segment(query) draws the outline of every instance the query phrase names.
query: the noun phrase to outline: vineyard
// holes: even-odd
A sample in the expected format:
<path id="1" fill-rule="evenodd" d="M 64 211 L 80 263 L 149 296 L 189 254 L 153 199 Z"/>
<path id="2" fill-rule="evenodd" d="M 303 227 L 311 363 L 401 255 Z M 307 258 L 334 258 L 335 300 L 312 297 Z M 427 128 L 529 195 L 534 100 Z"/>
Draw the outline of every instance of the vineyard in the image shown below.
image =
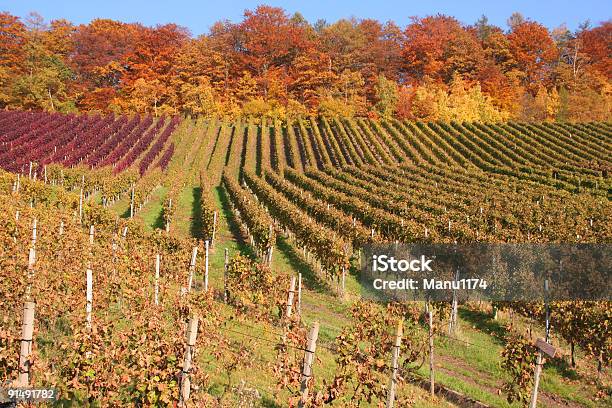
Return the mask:
<path id="1" fill-rule="evenodd" d="M 538 407 L 599 407 L 611 404 L 612 308 L 608 302 L 552 302 L 547 309 L 542 303 L 418 302 L 381 304 L 362 299 L 359 275 L 362 248 L 371 243 L 612 243 L 612 125 L 608 123 L 456 123 L 303 117 L 289 122 L 240 119 L 80 115 L 0 111 L 0 245 L 0 388 L 11 385 L 56 389 L 60 398 L 49 406 L 338 407 L 522 407 L 531 402 L 535 371 L 540 371 Z M 558 355 L 544 358 L 534 346 L 536 339 L 547 335 Z"/>
<path id="2" fill-rule="evenodd" d="M 6 111 L 0 113 L 0 139 L 1 143 L 0 166 L 8 171 L 21 172 L 38 173 L 39 178 L 44 176 L 41 172 L 44 168 L 32 169 L 29 163 L 35 163 L 39 166 L 55 163 L 68 167 L 83 166 L 91 169 L 104 166 L 111 166 L 115 173 L 125 170 L 139 160 L 138 169 L 141 177 L 160 155 L 162 156 L 156 165 L 164 170 L 172 156 L 173 145 L 167 143 L 173 131 L 179 123 L 178 117 L 168 120 L 161 118 L 154 121 L 151 116 L 142 118 L 137 115 L 132 117 L 107 115 L 103 116 L 97 115 L 85 116 Z"/>

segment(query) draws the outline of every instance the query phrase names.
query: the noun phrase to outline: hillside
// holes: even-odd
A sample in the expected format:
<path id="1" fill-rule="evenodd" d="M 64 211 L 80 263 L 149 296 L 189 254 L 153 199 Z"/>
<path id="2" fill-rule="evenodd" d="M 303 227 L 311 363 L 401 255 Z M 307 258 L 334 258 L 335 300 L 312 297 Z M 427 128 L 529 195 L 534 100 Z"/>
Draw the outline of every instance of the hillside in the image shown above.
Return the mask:
<path id="1" fill-rule="evenodd" d="M 610 243 L 612 235 L 611 177 L 612 127 L 609 123 L 511 122 L 504 123 L 442 122 L 305 117 L 292 121 L 153 118 L 136 116 L 86 116 L 0 112 L 0 184 L 0 205 L 4 214 L 0 231 L 0 308 L 4 317 L 0 338 L 0 384 L 26 373 L 30 385 L 56 388 L 66 406 L 173 406 L 295 406 L 301 397 L 308 406 L 379 406 L 388 400 L 393 350 L 400 320 L 403 326 L 395 377 L 395 407 L 473 406 L 520 407 L 524 402 L 507 402 L 508 386 L 521 384 L 501 362 L 513 361 L 502 356 L 521 334 L 528 345 L 545 334 L 541 304 L 460 303 L 454 328 L 449 330 L 449 304 L 427 304 L 432 314 L 431 328 L 424 302 L 379 304 L 363 300 L 359 275 L 361 249 L 372 243 Z M 551 342 L 561 354 L 544 362 L 539 407 L 599 407 L 610 403 L 611 385 L 608 371 L 612 345 L 609 323 L 612 311 L 609 302 L 551 304 Z M 36 303 L 31 363 L 19 365 L 23 301 Z M 311 376 L 304 373 L 303 355 L 313 348 L 307 341 L 316 325 L 318 332 Z M 433 341 L 436 393 L 430 397 L 430 337 Z M 87 306 L 87 270 L 92 270 L 91 315 Z M 196 343 L 188 339 L 197 316 Z M 534 372 L 531 359 L 519 374 Z M 576 367 L 572 367 L 571 349 L 575 349 Z M 210 250 L 206 267 L 206 241 Z M 526 345 L 526 355 L 536 358 Z"/>

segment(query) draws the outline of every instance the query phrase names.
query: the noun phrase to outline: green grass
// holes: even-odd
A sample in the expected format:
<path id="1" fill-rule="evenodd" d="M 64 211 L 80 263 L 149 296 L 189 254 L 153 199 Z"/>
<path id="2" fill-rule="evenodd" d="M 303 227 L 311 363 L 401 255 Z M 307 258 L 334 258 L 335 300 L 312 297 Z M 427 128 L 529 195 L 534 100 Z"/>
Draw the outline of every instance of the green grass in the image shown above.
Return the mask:
<path id="1" fill-rule="evenodd" d="M 116 201 L 111 205 L 107 207 L 110 211 L 114 213 L 118 216 L 122 218 L 128 218 L 130 214 L 130 193 L 126 193 L 122 195 L 120 199 Z"/>
<path id="2" fill-rule="evenodd" d="M 142 209 L 136 212 L 134 218 L 141 221 L 146 228 L 150 230 L 157 229 L 164 229 L 164 224 L 162 216 L 162 211 L 163 201 L 168 189 L 164 186 L 158 188 L 152 193 L 148 203 L 144 205 Z"/>
<path id="3" fill-rule="evenodd" d="M 504 395 L 497 395 L 497 390 L 501 387 L 503 382 L 508 380 L 508 376 L 501 366 L 502 340 L 499 338 L 505 334 L 504 321 L 493 321 L 488 313 L 461 307 L 459 313 L 459 327 L 457 333 L 452 336 L 460 340 L 447 339 L 443 337 L 437 337 L 435 344 L 435 354 L 439 360 L 445 361 L 440 365 L 457 374 L 452 376 L 439 369 L 436 372 L 436 381 L 452 389 L 463 393 L 478 400 L 496 407 L 518 407 L 518 404 L 507 404 Z M 549 362 L 544 367 L 541 384 L 541 391 L 549 394 L 554 394 L 568 401 L 572 401 L 582 406 L 591 407 L 599 406 L 589 398 L 596 392 L 595 386 L 585 387 L 584 383 L 578 384 L 574 381 L 575 377 L 568 372 L 559 371 L 554 365 Z M 429 377 L 429 366 L 421 368 L 420 373 L 424 376 Z M 443 326 L 441 330 L 445 335 L 447 328 Z"/>
<path id="4" fill-rule="evenodd" d="M 170 227 L 173 234 L 183 237 L 190 237 L 199 238 L 195 232 L 195 225 L 199 225 L 199 214 L 194 214 L 194 208 L 199 207 L 198 203 L 199 197 L 199 187 L 189 185 L 182 189 L 179 194 L 176 201 L 174 217 Z"/>

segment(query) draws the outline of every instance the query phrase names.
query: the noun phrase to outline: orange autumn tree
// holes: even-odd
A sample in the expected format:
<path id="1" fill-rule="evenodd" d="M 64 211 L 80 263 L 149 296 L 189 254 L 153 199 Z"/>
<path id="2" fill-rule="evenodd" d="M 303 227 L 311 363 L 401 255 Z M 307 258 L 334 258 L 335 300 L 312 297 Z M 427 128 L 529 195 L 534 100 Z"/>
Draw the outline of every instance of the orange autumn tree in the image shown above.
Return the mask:
<path id="1" fill-rule="evenodd" d="M 173 81 L 175 74 L 174 68 L 179 52 L 190 36 L 188 30 L 172 23 L 154 28 L 143 30 L 139 41 L 132 52 L 126 55 L 123 62 L 127 70 L 123 76 L 123 84 L 124 93 L 121 99 L 121 105 L 123 109 L 128 111 L 133 110 L 141 113 L 148 112 L 158 115 L 163 113 L 172 114 L 178 113 L 178 109 Z"/>
<path id="2" fill-rule="evenodd" d="M 557 50 L 548 30 L 540 24 L 532 21 L 525 21 L 525 22 L 515 25 L 508 36 L 510 50 L 514 60 L 515 66 L 521 73 L 521 79 L 522 83 L 528 90 L 534 94 L 537 92 L 539 85 L 550 86 L 552 78 L 552 65 L 556 60 L 558 56 Z"/>
<path id="3" fill-rule="evenodd" d="M 8 106 L 13 102 L 9 88 L 10 88 L 14 79 L 23 72 L 25 56 L 25 47 L 27 40 L 27 31 L 25 26 L 18 17 L 10 15 L 9 13 L 4 12 L 0 14 L 0 105 Z"/>
<path id="4" fill-rule="evenodd" d="M 450 83 L 455 74 L 459 74 L 468 79 L 474 79 L 484 60 L 484 52 L 475 34 L 463 28 L 455 18 L 441 15 L 430 17 L 422 18 L 414 18 L 411 24 L 405 30 L 405 40 L 402 54 L 404 59 L 404 70 L 409 80 L 419 82 L 428 77 L 436 81 Z"/>
<path id="5" fill-rule="evenodd" d="M 284 81 L 281 77 L 289 68 L 296 57 L 312 46 L 309 39 L 308 27 L 300 16 L 289 17 L 282 9 L 268 6 L 260 6 L 254 11 L 246 11 L 244 21 L 235 28 L 239 34 L 238 43 L 235 47 L 239 51 L 238 62 L 243 70 L 249 71 L 259 84 L 258 95 L 267 98 L 270 86 L 275 80 Z M 268 74 L 271 70 L 275 71 L 272 75 Z"/>

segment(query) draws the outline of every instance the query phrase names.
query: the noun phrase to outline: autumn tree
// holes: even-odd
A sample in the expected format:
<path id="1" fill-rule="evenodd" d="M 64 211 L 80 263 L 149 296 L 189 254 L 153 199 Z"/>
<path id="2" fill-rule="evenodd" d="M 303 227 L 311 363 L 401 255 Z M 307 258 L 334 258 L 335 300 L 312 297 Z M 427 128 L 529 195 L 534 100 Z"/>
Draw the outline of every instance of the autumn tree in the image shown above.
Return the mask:
<path id="1" fill-rule="evenodd" d="M 522 73 L 517 69 L 515 60 L 510 48 L 510 42 L 500 28 L 492 26 L 483 27 L 484 22 L 476 23 L 476 29 L 479 34 L 484 52 L 484 61 L 478 73 L 477 80 L 480 84 L 483 92 L 492 98 L 493 103 L 502 110 L 512 113 L 516 113 L 520 109 L 519 100 L 521 96 L 524 92 L 524 88 L 521 84 Z M 481 31 L 485 31 L 486 35 L 482 34 Z"/>
<path id="2" fill-rule="evenodd" d="M 343 19 L 333 24 L 323 26 L 320 30 L 320 39 L 322 50 L 329 56 L 329 69 L 338 75 L 347 70 L 354 72 L 359 72 L 365 81 L 365 96 L 371 103 L 375 103 L 376 96 L 375 85 L 379 75 L 383 75 L 387 78 L 396 81 L 400 78 L 400 70 L 402 61 L 401 50 L 403 35 L 401 29 L 392 22 L 382 24 L 376 20 L 368 19 L 361 20 L 353 19 Z"/>
<path id="3" fill-rule="evenodd" d="M 96 19 L 87 25 L 79 25 L 73 35 L 74 45 L 74 52 L 70 60 L 70 64 L 76 74 L 75 89 L 78 94 L 78 104 L 86 110 L 106 110 L 110 102 L 117 98 L 122 85 L 122 79 L 125 72 L 125 67 L 122 63 L 135 49 L 135 45 L 139 42 L 144 28 L 137 24 L 128 24 L 106 19 Z"/>
<path id="4" fill-rule="evenodd" d="M 175 90 L 171 83 L 175 73 L 174 67 L 179 51 L 187 41 L 190 35 L 188 30 L 173 23 L 153 28 L 146 28 L 141 34 L 140 39 L 133 51 L 124 58 L 124 64 L 126 71 L 122 78 L 126 91 L 123 96 L 127 107 L 140 107 L 135 111 L 142 112 L 147 112 L 151 111 L 157 115 L 162 112 L 177 113 L 177 106 L 172 103 L 176 101 Z M 142 99 L 145 95 L 147 103 Z"/>
<path id="5" fill-rule="evenodd" d="M 17 17 L 3 11 L 0 15 L 0 107 L 7 106 L 12 100 L 10 88 L 11 84 L 15 77 L 23 72 L 25 56 L 25 46 L 27 42 L 27 33 L 25 25 Z"/>
<path id="6" fill-rule="evenodd" d="M 375 85 L 377 100 L 375 107 L 379 114 L 384 117 L 392 117 L 396 110 L 399 96 L 396 82 L 389 80 L 380 74 Z"/>
<path id="7" fill-rule="evenodd" d="M 292 79 L 289 85 L 289 91 L 293 98 L 310 109 L 316 109 L 319 102 L 319 89 L 323 89 L 330 88 L 335 81 L 337 76 L 330 66 L 331 61 L 329 56 L 326 53 L 312 49 L 302 55 L 298 56 L 290 68 L 289 73 Z"/>
<path id="8" fill-rule="evenodd" d="M 10 104 L 18 104 L 21 108 L 34 109 L 68 111 L 75 109 L 68 95 L 67 86 L 68 80 L 72 77 L 72 73 L 65 62 L 66 55 L 58 54 L 59 49 L 52 48 L 53 44 L 48 41 L 57 31 L 52 31 L 41 16 L 35 13 L 30 13 L 25 22 L 24 42 L 20 49 L 21 57 L 18 66 L 13 67 L 14 71 L 12 76 L 6 85 L 3 98 Z M 66 53 L 70 51 L 70 46 L 65 44 L 61 49 Z M 69 36 L 69 28 L 65 36 Z"/>
<path id="9" fill-rule="evenodd" d="M 414 82 L 421 82 L 426 76 L 435 80 L 450 83 L 455 74 L 459 74 L 469 79 L 475 78 L 480 67 L 484 60 L 484 53 L 475 32 L 464 29 L 456 19 L 442 15 L 422 18 L 414 18 L 411 24 L 405 30 L 405 40 L 403 49 L 404 67 L 408 79 Z"/>
<path id="10" fill-rule="evenodd" d="M 448 88 L 442 84 L 427 79 L 424 84 L 416 88 L 411 103 L 411 115 L 413 119 L 428 121 L 465 121 L 498 122 L 508 119 L 508 113 L 496 108 L 490 98 L 484 94 L 479 85 L 470 86 L 461 76 L 456 75 Z"/>
<path id="11" fill-rule="evenodd" d="M 283 9 L 267 6 L 260 6 L 254 11 L 245 11 L 244 19 L 237 27 L 239 35 L 236 47 L 240 52 L 239 58 L 244 69 L 248 70 L 254 77 L 261 81 L 262 90 L 264 97 L 268 90 L 265 79 L 267 70 L 277 67 L 282 67 L 286 69 L 291 65 L 295 57 L 310 47 L 308 32 L 310 27 L 300 18 L 290 19 Z"/>
<path id="12" fill-rule="evenodd" d="M 511 14 L 511 16 L 506 20 L 508 27 L 512 30 L 513 30 L 520 25 L 526 22 L 526 20 L 524 16 L 519 12 L 515 12 Z"/>
<path id="13" fill-rule="evenodd" d="M 552 66 L 557 57 L 557 50 L 553 41 L 548 31 L 545 27 L 538 23 L 530 21 L 526 21 L 522 23 L 514 25 L 508 37 L 510 49 L 513 57 L 515 66 L 521 73 L 522 84 L 533 94 L 537 92 L 539 85 L 550 86 L 550 82 L 552 78 Z"/>
<path id="14" fill-rule="evenodd" d="M 551 31 L 515 12 L 508 20 L 508 31 L 491 24 L 484 15 L 472 25 L 463 25 L 450 16 L 439 15 L 415 18 L 405 27 L 372 19 L 342 19 L 335 22 L 320 20 L 311 25 L 300 13 L 290 14 L 278 7 L 262 6 L 245 11 L 241 22 L 221 21 L 214 23 L 208 32 L 194 39 L 186 28 L 171 24 L 148 27 L 100 18 L 77 26 L 66 20 L 45 21 L 35 14 L 23 19 L 0 12 L 0 108 L 40 109 L 62 111 L 149 112 L 155 115 L 174 114 L 238 116 L 241 112 L 252 116 L 277 118 L 319 113 L 330 116 L 364 115 L 432 120 L 500 120 L 507 118 L 526 120 L 609 120 L 612 94 L 610 42 L 612 22 L 607 21 L 593 27 L 585 23 L 573 32 L 562 26 Z"/>
<path id="15" fill-rule="evenodd" d="M 610 50 L 610 46 L 612 39 L 612 21 L 608 20 L 597 27 L 587 30 L 582 30 L 578 35 L 578 39 L 580 40 L 584 54 L 588 57 L 588 62 L 591 67 L 603 75 L 609 80 L 612 78 L 612 56 Z"/>

